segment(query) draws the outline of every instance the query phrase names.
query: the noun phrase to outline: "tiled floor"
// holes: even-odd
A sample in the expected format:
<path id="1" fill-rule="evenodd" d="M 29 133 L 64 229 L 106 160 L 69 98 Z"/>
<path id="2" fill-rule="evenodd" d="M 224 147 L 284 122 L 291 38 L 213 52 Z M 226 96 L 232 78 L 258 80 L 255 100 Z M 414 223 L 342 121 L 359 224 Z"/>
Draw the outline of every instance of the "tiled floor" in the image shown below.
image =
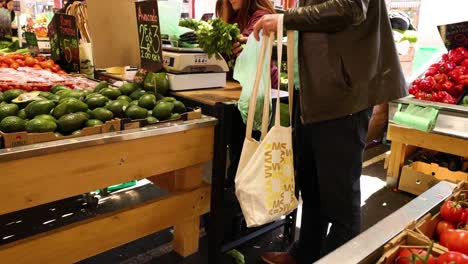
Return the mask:
<path id="1" fill-rule="evenodd" d="M 0 236 L 5 239 L 0 240 L 0 245 L 67 224 L 90 218 L 97 215 L 153 198 L 155 194 L 162 195 L 164 191 L 151 185 L 141 185 L 133 190 L 125 190 L 100 200 L 98 208 L 88 208 L 82 199 L 74 198 L 45 205 L 12 214 L 0 216 L 0 226 L 6 226 L 5 230 L 0 229 Z M 187 258 L 183 259 L 176 255 L 172 250 L 171 244 L 172 234 L 170 229 L 168 229 L 87 259 L 79 262 L 85 264 L 110 263 L 147 263 L 174 264 L 183 263 L 190 264 L 207 263 L 207 236 L 202 231 L 199 252 Z M 366 151 L 365 156 L 366 163 L 361 180 L 363 217 L 363 225 L 365 229 L 373 225 L 408 202 L 415 197 L 404 193 L 395 192 L 385 187 L 385 173 L 383 166 L 382 154 L 388 150 L 386 146 L 380 145 Z M 286 249 L 288 245 L 283 244 L 282 235 L 282 230 L 278 229 L 274 232 L 264 235 L 236 249 L 244 255 L 246 263 L 260 263 L 258 259 L 260 254 L 265 251 Z M 227 255 L 223 263 L 235 263 Z M 300 227 L 300 222 L 296 225 Z"/>

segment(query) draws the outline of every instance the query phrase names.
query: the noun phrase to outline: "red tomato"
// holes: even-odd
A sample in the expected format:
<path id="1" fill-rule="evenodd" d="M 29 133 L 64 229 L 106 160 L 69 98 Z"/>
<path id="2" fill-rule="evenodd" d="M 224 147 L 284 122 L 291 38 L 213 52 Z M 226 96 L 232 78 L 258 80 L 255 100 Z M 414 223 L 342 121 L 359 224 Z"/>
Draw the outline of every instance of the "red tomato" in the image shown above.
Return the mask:
<path id="1" fill-rule="evenodd" d="M 448 229 L 456 229 L 456 225 L 450 222 L 443 220 L 437 224 L 436 231 L 437 237 L 441 238 L 440 237 L 440 236 L 442 233 L 444 231 Z"/>
<path id="2" fill-rule="evenodd" d="M 19 65 L 20 67 L 24 67 L 26 65 L 24 60 L 17 59 L 16 61 Z"/>
<path id="3" fill-rule="evenodd" d="M 10 64 L 10 68 L 17 69 L 19 66 L 20 65 L 16 62 L 12 62 L 14 63 Z"/>
<path id="4" fill-rule="evenodd" d="M 448 248 L 449 250 L 454 251 L 460 252 L 466 254 L 468 254 L 468 231 L 466 230 L 452 230 L 448 229 L 450 230 L 446 230 L 441 234 L 440 239 L 440 244 Z"/>
<path id="5" fill-rule="evenodd" d="M 52 71 L 52 72 L 57 73 L 59 70 L 59 68 L 55 65 L 51 67 Z"/>
<path id="6" fill-rule="evenodd" d="M 42 69 L 42 67 L 40 65 L 36 64 L 32 67 L 38 69 Z"/>
<path id="7" fill-rule="evenodd" d="M 8 65 L 7 64 L 1 63 L 0 66 L 0 68 L 8 68 Z"/>
<path id="8" fill-rule="evenodd" d="M 3 59 L 3 62 L 8 65 L 10 66 L 12 64 L 16 62 L 11 58 L 7 57 Z"/>
<path id="9" fill-rule="evenodd" d="M 21 54 L 13 54 L 11 57 L 16 60 L 21 59 L 19 60 L 24 60 L 25 58 L 25 56 Z"/>
<path id="10" fill-rule="evenodd" d="M 464 254 L 458 252 L 450 251 L 439 256 L 438 261 L 438 263 L 443 264 L 468 264 L 468 256 Z"/>
<path id="11" fill-rule="evenodd" d="M 447 200 L 449 201 L 445 201 L 441 208 L 440 212 L 442 217 L 446 220 L 455 223 L 459 223 L 461 220 L 462 214 L 464 210 L 461 205 L 453 201 Z"/>
<path id="12" fill-rule="evenodd" d="M 468 223 L 468 208 L 465 208 L 462 214 L 461 221 L 461 222 L 463 225 L 467 225 Z"/>
<path id="13" fill-rule="evenodd" d="M 33 89 L 32 88 L 31 86 L 27 86 L 25 85 L 22 89 L 27 92 L 29 92 Z"/>
<path id="14" fill-rule="evenodd" d="M 32 67 L 36 64 L 36 60 L 34 58 L 30 57 L 26 57 L 25 60 L 25 62 L 28 67 Z"/>
<path id="15" fill-rule="evenodd" d="M 416 256 L 418 256 L 422 259 L 424 259 L 427 254 L 427 251 L 422 249 L 405 249 L 401 250 L 396 260 L 395 261 L 396 264 L 422 264 L 425 263 Z M 435 264 L 437 263 L 437 259 L 430 255 L 427 264 Z"/>
<path id="16" fill-rule="evenodd" d="M 45 61 L 45 57 L 40 57 L 42 56 L 36 58 L 38 61 L 39 62 Z"/>

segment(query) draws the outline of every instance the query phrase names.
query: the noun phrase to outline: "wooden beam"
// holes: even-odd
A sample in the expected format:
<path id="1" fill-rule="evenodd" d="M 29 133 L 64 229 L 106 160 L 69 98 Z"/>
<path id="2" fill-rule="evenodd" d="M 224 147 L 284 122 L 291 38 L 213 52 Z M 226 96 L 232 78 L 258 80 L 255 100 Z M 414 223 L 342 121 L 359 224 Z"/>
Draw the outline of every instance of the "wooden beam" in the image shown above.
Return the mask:
<path id="1" fill-rule="evenodd" d="M 394 125 L 390 124 L 388 129 L 387 138 L 392 141 L 396 141 L 406 143 L 404 144 L 410 145 L 457 155 L 464 157 L 468 157 L 468 140 L 449 136 L 425 132 L 417 130 Z"/>
<path id="2" fill-rule="evenodd" d="M 77 195 L 116 184 L 166 173 L 211 160 L 213 155 L 214 127 L 207 127 L 194 129 L 187 131 L 96 146 L 29 158 L 4 162 L 0 162 L 1 173 L 0 178 L 0 200 L 5 201 L 0 208 L 0 215 Z"/>
<path id="3" fill-rule="evenodd" d="M 136 206 L 116 212 L 103 215 L 84 221 L 21 240 L 0 247 L 0 259 L 2 263 L 13 263 L 17 264 L 26 263 L 73 263 L 156 232 L 169 227 L 185 219 L 194 219 L 209 211 L 210 185 L 204 185 L 197 189 L 190 191 L 175 193 L 164 198 L 146 202 Z M 186 229 L 180 231 L 189 235 L 193 234 L 194 230 Z"/>

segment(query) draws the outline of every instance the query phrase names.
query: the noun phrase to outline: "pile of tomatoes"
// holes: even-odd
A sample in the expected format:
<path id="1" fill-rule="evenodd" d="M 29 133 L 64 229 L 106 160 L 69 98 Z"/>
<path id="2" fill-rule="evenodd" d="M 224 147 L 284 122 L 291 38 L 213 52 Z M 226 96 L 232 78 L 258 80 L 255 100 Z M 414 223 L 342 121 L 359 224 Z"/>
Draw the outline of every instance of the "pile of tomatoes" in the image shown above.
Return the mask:
<path id="1" fill-rule="evenodd" d="M 451 250 L 437 258 L 423 249 L 409 248 L 401 250 L 396 260 L 396 264 L 468 264 L 468 201 L 463 196 L 457 200 L 448 200 L 444 202 L 440 210 L 440 215 L 442 219 L 437 224 L 434 233 L 439 242 L 439 244 Z"/>
<path id="2" fill-rule="evenodd" d="M 61 69 L 59 65 L 55 64 L 53 60 L 40 56 L 34 57 L 30 55 L 14 54 L 9 54 L 7 55 L 0 56 L 0 68 L 10 68 L 17 69 L 20 67 L 29 67 L 33 68 L 46 70 L 54 73 L 61 74 L 66 74 L 66 72 Z"/>

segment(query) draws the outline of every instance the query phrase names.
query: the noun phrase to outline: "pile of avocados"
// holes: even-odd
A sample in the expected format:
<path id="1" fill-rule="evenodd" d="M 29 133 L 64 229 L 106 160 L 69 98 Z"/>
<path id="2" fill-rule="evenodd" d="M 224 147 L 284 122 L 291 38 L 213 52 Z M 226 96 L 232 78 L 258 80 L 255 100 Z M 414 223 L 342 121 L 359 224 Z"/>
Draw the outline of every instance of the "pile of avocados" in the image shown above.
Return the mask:
<path id="1" fill-rule="evenodd" d="M 117 118 L 144 119 L 151 125 L 160 121 L 178 119 L 182 113 L 187 112 L 184 104 L 172 97 L 163 97 L 167 93 L 168 83 L 159 84 L 158 94 L 155 91 L 154 86 L 134 83 L 126 83 L 118 88 L 109 86 L 107 82 L 103 81 L 98 84 L 94 90 L 73 90 L 66 86 L 60 85 L 54 86 L 50 92 L 41 92 L 35 91 L 27 93 L 19 89 L 12 89 L 0 94 L 0 131 L 7 133 L 26 131 L 32 133 L 55 132 L 56 136 L 81 134 L 81 128 L 99 126 L 112 119 Z"/>

